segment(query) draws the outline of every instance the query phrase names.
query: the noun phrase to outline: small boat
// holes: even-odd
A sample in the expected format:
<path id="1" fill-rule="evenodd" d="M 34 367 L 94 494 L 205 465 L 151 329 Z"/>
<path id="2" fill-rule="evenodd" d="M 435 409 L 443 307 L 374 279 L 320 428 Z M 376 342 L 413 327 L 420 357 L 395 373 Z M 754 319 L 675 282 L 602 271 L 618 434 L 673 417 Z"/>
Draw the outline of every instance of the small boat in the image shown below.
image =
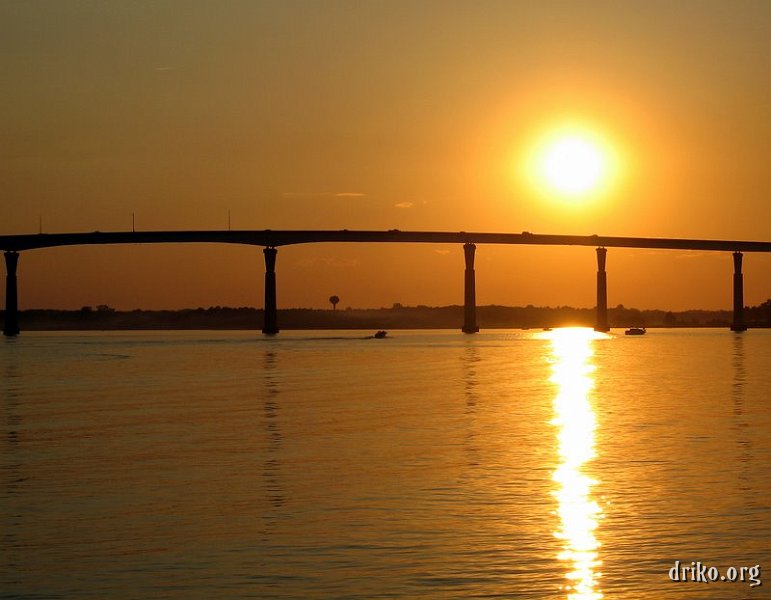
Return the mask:
<path id="1" fill-rule="evenodd" d="M 632 328 L 628 328 L 625 332 L 625 335 L 642 335 L 646 333 L 646 328 L 642 327 L 630 327 Z"/>
<path id="2" fill-rule="evenodd" d="M 382 339 L 386 337 L 388 332 L 384 330 L 380 330 L 375 333 L 373 337 L 376 339 Z"/>

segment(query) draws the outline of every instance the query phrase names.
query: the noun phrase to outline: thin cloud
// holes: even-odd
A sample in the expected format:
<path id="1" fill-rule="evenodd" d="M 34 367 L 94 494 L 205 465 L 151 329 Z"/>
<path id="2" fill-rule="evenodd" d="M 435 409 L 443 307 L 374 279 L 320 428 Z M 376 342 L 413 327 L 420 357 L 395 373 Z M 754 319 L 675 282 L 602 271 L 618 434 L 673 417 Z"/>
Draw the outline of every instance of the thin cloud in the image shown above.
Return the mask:
<path id="1" fill-rule="evenodd" d="M 367 196 L 367 194 L 359 192 L 283 192 L 281 196 L 288 198 L 362 198 Z"/>
<path id="2" fill-rule="evenodd" d="M 667 255 L 672 256 L 674 251 L 666 249 L 639 249 L 618 247 L 620 248 L 610 247 L 608 251 L 618 252 L 619 255 L 632 256 L 658 256 Z"/>
<path id="3" fill-rule="evenodd" d="M 327 193 L 318 193 L 296 192 L 283 192 L 281 197 L 292 198 L 302 198 L 321 197 L 329 194 Z"/>
<path id="4" fill-rule="evenodd" d="M 361 261 L 357 259 L 343 259 L 327 257 L 311 257 L 313 258 L 304 259 L 297 262 L 296 265 L 304 268 L 309 268 L 321 266 L 336 268 L 352 268 L 360 265 Z"/>
<path id="5" fill-rule="evenodd" d="M 683 259 L 706 258 L 714 258 L 722 254 L 718 252 L 694 251 L 678 251 L 675 255 L 675 259 Z"/>
<path id="6" fill-rule="evenodd" d="M 670 249 L 661 248 L 647 249 L 618 248 L 610 247 L 608 250 L 626 256 L 639 256 L 659 257 L 666 256 L 675 260 L 686 260 L 710 258 L 718 257 L 722 253 L 715 251 L 690 250 Z"/>

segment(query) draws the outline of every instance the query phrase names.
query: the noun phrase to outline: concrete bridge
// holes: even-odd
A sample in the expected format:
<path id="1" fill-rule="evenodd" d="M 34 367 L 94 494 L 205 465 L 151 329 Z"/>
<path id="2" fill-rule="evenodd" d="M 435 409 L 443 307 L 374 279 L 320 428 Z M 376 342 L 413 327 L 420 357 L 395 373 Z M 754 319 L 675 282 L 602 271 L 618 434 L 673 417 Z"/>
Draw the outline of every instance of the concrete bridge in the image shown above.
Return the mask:
<path id="1" fill-rule="evenodd" d="M 6 271 L 6 289 L 4 335 L 13 336 L 19 333 L 18 316 L 17 269 L 20 251 L 71 245 L 135 244 L 158 243 L 223 243 L 262 246 L 265 260 L 264 319 L 262 331 L 266 334 L 278 334 L 276 287 L 276 260 L 278 247 L 293 244 L 331 242 L 368 243 L 426 243 L 463 244 L 465 259 L 464 296 L 464 320 L 462 332 L 477 333 L 474 258 L 477 244 L 500 244 L 586 246 L 597 247 L 597 280 L 596 331 L 608 331 L 606 256 L 608 247 L 732 252 L 734 265 L 733 282 L 733 331 L 745 331 L 743 292 L 742 256 L 744 252 L 771 252 L 771 242 L 691 239 L 533 234 L 529 232 L 513 233 L 384 231 L 336 230 L 149 231 L 34 234 L 0 236 L 0 247 L 4 252 Z"/>

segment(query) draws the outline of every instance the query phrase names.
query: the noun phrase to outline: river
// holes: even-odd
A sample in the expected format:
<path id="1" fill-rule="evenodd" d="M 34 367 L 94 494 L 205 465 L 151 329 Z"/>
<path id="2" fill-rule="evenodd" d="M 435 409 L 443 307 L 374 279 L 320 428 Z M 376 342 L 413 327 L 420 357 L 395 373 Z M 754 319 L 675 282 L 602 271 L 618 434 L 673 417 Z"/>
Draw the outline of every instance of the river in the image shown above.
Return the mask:
<path id="1" fill-rule="evenodd" d="M 584 328 L 547 331 L 495 330 L 468 336 L 455 331 L 392 331 L 386 339 L 366 339 L 372 331 L 283 332 L 272 339 L 255 332 L 162 332 L 28 333 L 0 342 L 0 523 L 0 598 L 202 599 L 207 598 L 324 599 L 434 598 L 651 599 L 764 597 L 763 567 L 771 568 L 771 484 L 767 475 L 771 446 L 771 330 L 752 330 L 740 335 L 718 329 L 653 329 L 643 336 L 603 335 Z"/>

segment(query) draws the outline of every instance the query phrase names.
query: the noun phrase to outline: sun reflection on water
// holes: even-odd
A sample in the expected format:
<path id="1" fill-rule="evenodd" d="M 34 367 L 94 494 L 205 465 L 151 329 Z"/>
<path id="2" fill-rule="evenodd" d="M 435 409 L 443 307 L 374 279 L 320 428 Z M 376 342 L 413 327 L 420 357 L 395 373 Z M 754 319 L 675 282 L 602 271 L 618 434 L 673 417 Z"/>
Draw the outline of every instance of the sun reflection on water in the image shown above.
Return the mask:
<path id="1" fill-rule="evenodd" d="M 569 600 L 595 600 L 603 597 L 598 585 L 600 560 L 598 551 L 599 545 L 595 533 L 602 510 L 591 495 L 592 487 L 596 482 L 583 471 L 587 462 L 595 456 L 595 437 L 596 419 L 590 400 L 590 393 L 594 384 L 591 358 L 593 354 L 592 340 L 606 336 L 585 328 L 563 328 L 548 333 L 552 348 L 552 380 L 558 388 L 554 403 L 554 418 L 551 422 L 559 429 L 557 434 L 559 463 L 552 477 L 557 486 L 554 494 L 558 502 L 559 528 L 554 535 L 564 543 L 558 558 L 569 563 L 565 588 Z"/>

